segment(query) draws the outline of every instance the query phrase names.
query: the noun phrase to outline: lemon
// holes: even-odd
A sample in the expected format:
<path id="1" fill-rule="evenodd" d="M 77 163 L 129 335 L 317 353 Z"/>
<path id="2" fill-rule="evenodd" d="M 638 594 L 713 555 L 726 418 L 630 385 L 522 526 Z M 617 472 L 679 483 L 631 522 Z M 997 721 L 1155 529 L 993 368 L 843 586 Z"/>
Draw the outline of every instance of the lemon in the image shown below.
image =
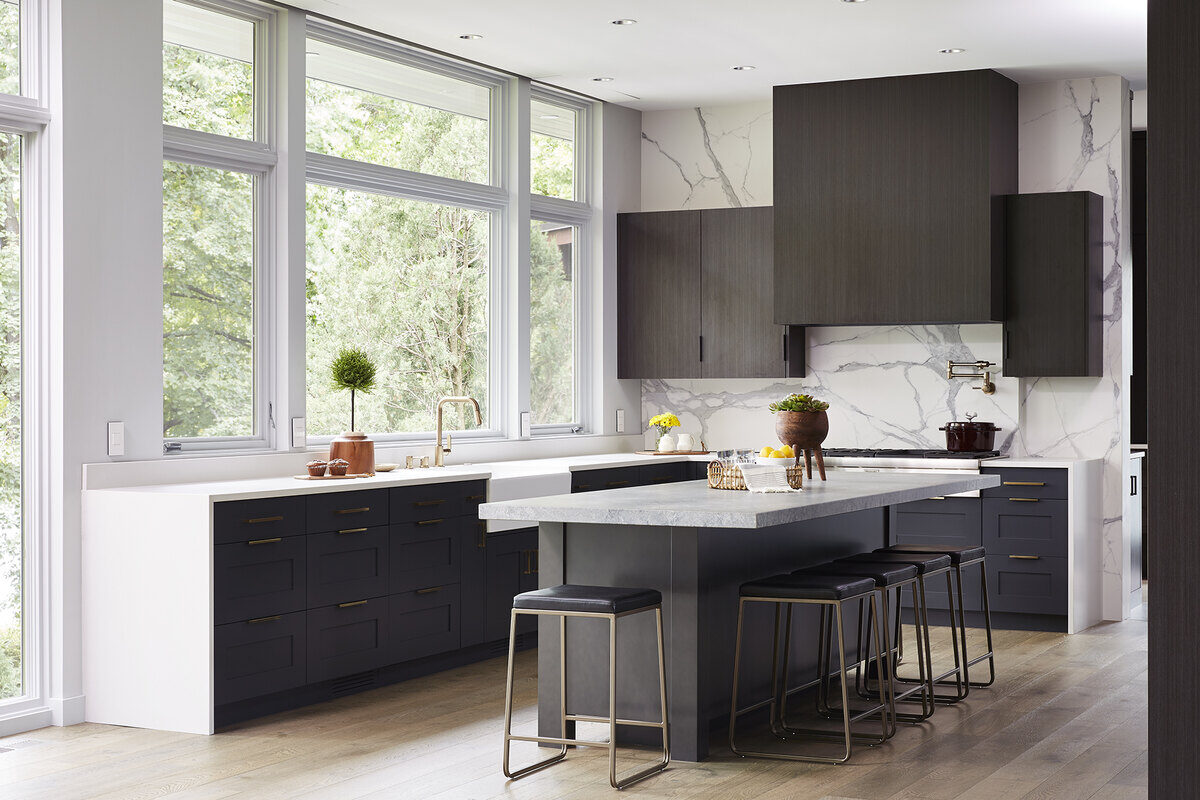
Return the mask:
<path id="1" fill-rule="evenodd" d="M 768 446 L 764 446 L 760 452 L 760 457 L 772 457 L 774 453 L 772 447 Z"/>
<path id="2" fill-rule="evenodd" d="M 793 448 L 789 445 L 785 445 L 780 449 L 776 451 L 776 452 L 779 457 L 790 458 L 794 458 L 795 454 Z"/>

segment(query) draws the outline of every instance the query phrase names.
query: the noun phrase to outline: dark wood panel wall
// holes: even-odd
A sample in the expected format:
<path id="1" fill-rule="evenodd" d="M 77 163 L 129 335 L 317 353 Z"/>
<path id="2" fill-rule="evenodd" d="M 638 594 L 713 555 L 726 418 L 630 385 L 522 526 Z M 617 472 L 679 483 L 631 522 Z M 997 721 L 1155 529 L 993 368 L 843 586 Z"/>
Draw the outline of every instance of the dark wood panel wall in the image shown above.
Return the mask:
<path id="1" fill-rule="evenodd" d="M 1200 601 L 1200 493 L 1196 477 L 1200 472 L 1200 450 L 1189 444 L 1200 429 L 1200 337 L 1197 333 L 1197 309 L 1200 304 L 1200 202 L 1200 5 L 1193 0 L 1149 0 L 1149 119 L 1154 141 L 1148 151 L 1147 290 L 1148 392 L 1148 440 L 1155 463 L 1155 487 L 1149 508 L 1149 570 L 1154 582 L 1154 595 L 1149 605 L 1149 736 L 1150 796 L 1162 800 L 1194 796 L 1200 781 L 1200 738 L 1195 727 L 1200 716 L 1200 642 L 1196 619 Z"/>

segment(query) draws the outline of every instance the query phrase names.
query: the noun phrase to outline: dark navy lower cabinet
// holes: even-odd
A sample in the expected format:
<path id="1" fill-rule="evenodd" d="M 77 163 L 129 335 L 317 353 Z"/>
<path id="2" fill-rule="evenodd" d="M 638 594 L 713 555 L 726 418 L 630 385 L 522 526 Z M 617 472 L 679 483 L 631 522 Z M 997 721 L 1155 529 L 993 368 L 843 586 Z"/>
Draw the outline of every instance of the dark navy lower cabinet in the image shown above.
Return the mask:
<path id="1" fill-rule="evenodd" d="M 413 591 L 389 596 L 391 630 L 389 636 L 391 650 L 389 663 L 408 661 L 458 649 L 460 645 L 460 624 L 461 610 L 459 584 L 426 587 Z"/>
<path id="2" fill-rule="evenodd" d="M 333 606 L 309 610 L 307 614 L 308 646 L 308 681 L 317 681 L 331 679 L 378 668 L 390 662 L 391 649 L 389 645 L 390 622 L 389 599 L 385 597 L 375 597 L 340 603 Z"/>
<path id="3" fill-rule="evenodd" d="M 688 462 L 667 462 L 659 464 L 652 464 L 639 467 L 639 480 L 642 485 L 654 485 L 688 480 Z"/>
<path id="4" fill-rule="evenodd" d="M 1067 561 L 1065 557 L 1047 557 L 1008 555 L 989 555 L 986 560 L 990 605 L 992 611 L 1003 613 L 1030 614 L 1067 614 Z"/>
<path id="5" fill-rule="evenodd" d="M 984 498 L 983 542 L 989 554 L 1010 554 L 1067 557 L 1067 500 L 1061 500 L 1014 497 L 1012 498 Z"/>
<path id="6" fill-rule="evenodd" d="M 308 608 L 319 607 L 374 596 L 382 596 L 388 592 L 388 527 L 383 526 L 370 528 L 354 528 L 328 533 L 312 534 L 307 537 L 308 563 Z"/>
<path id="7" fill-rule="evenodd" d="M 536 527 L 492 534 L 488 534 L 486 554 L 486 601 L 484 607 L 485 641 L 494 641 L 508 638 L 513 597 L 522 592 L 536 589 L 538 585 L 537 561 L 538 533 Z M 536 618 L 531 615 L 520 615 L 517 620 L 517 635 L 526 634 L 536 629 Z"/>
<path id="8" fill-rule="evenodd" d="M 469 519 L 470 525 L 460 544 L 460 602 L 462 610 L 460 617 L 460 647 L 469 647 L 486 642 L 485 629 L 487 610 L 486 582 L 487 578 L 487 551 L 489 540 L 486 520 Z"/>
<path id="9" fill-rule="evenodd" d="M 475 531 L 475 521 L 467 517 L 430 519 L 392 525 L 390 529 L 391 551 L 391 573 L 388 592 L 392 593 L 436 585 L 459 582 L 463 541 Z"/>
<path id="10" fill-rule="evenodd" d="M 214 543 L 218 544 L 303 535 L 306 531 L 306 499 L 303 495 L 254 499 L 241 501 L 215 503 L 213 517 Z"/>
<path id="11" fill-rule="evenodd" d="M 257 617 L 304 610 L 307 606 L 306 587 L 306 536 L 270 537 L 266 539 L 218 545 L 214 546 L 214 620 L 218 625 Z"/>
<path id="12" fill-rule="evenodd" d="M 214 633 L 215 703 L 221 705 L 301 686 L 307 682 L 307 612 L 300 611 L 295 613 L 276 615 L 216 626 Z"/>
<path id="13" fill-rule="evenodd" d="M 943 499 L 930 499 L 906 503 L 890 507 L 890 525 L 891 542 L 898 544 L 921 544 L 945 546 L 979 546 L 981 539 L 980 527 L 982 510 L 978 498 L 962 497 L 947 497 Z"/>

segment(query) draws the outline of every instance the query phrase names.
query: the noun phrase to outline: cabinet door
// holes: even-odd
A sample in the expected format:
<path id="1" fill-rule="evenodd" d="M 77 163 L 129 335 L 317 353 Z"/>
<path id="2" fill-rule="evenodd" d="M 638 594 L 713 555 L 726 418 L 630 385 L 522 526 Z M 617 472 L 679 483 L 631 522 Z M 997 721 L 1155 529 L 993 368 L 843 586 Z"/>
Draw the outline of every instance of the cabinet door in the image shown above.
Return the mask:
<path id="1" fill-rule="evenodd" d="M 317 607 L 388 594 L 388 527 L 382 526 L 373 528 L 351 528 L 331 533 L 308 535 L 308 607 Z"/>
<path id="2" fill-rule="evenodd" d="M 700 211 L 679 211 L 623 214 L 618 215 L 617 253 L 617 278 L 618 378 L 700 378 Z"/>
<path id="3" fill-rule="evenodd" d="M 640 485 L 642 478 L 639 467 L 614 468 L 581 470 L 572 473 L 572 492 L 582 492 L 621 488 Z"/>
<path id="4" fill-rule="evenodd" d="M 991 611 L 1001 612 L 1066 615 L 1068 611 L 1067 602 L 1067 558 L 1053 557 L 994 555 L 990 554 L 985 558 Z"/>
<path id="5" fill-rule="evenodd" d="M 486 552 L 486 570 L 485 641 L 508 639 L 513 596 L 537 588 L 536 564 L 537 542 L 537 529 L 523 529 L 488 536 Z M 532 616 L 520 616 L 517 622 L 517 632 L 521 633 L 536 630 L 536 618 Z"/>
<path id="6" fill-rule="evenodd" d="M 216 545 L 214 549 L 214 615 L 216 624 L 304 610 L 306 606 L 306 538 L 297 536 L 264 539 L 238 543 Z"/>
<path id="7" fill-rule="evenodd" d="M 1003 373 L 1012 377 L 1101 376 L 1103 371 L 1103 291 L 1104 227 L 1102 197 L 1087 191 L 1011 195 L 1006 198 L 1006 310 Z"/>
<path id="8" fill-rule="evenodd" d="M 391 632 L 389 636 L 391 651 L 390 661 L 398 663 L 460 648 L 460 602 L 459 585 L 429 586 L 420 590 L 393 595 L 389 599 Z"/>
<path id="9" fill-rule="evenodd" d="M 488 543 L 487 524 L 485 520 L 471 520 L 470 535 L 461 536 L 460 603 L 460 625 L 461 647 L 468 647 L 485 642 L 486 591 L 486 552 Z"/>
<path id="10" fill-rule="evenodd" d="M 380 597 L 344 603 L 329 607 L 308 610 L 307 617 L 308 653 L 308 681 L 313 682 L 340 677 L 377 668 L 390 662 L 392 651 L 389 645 L 389 631 L 388 598 Z"/>
<path id="11" fill-rule="evenodd" d="M 215 626 L 214 632 L 214 688 L 215 704 L 219 705 L 297 687 L 306 683 L 306 661 L 307 655 L 306 612 L 292 613 Z"/>
<path id="12" fill-rule="evenodd" d="M 389 592 L 394 593 L 446 584 L 459 584 L 463 543 L 475 530 L 477 521 L 466 517 L 448 519 L 435 519 L 391 525 L 390 555 L 391 563 Z"/>
<path id="13" fill-rule="evenodd" d="M 766 207 L 701 210 L 701 299 L 703 347 L 701 373 L 703 377 L 729 378 L 782 377 L 786 375 L 786 328 L 773 322 L 773 207 Z"/>
<path id="14" fill-rule="evenodd" d="M 388 489 L 374 489 L 310 495 L 307 498 L 307 531 L 320 532 L 383 525 L 388 522 Z"/>
<path id="15" fill-rule="evenodd" d="M 1043 500 L 1032 498 L 984 498 L 983 542 L 988 554 L 1067 557 L 1067 500 Z"/>
<path id="16" fill-rule="evenodd" d="M 646 465 L 638 468 L 638 484 L 643 485 L 655 485 L 674 482 L 679 482 L 687 479 L 687 462 L 666 462 Z"/>
<path id="17" fill-rule="evenodd" d="M 981 499 L 948 497 L 940 500 L 929 499 L 891 506 L 889 528 L 891 542 L 898 544 L 917 544 L 941 546 L 978 546 L 981 542 Z M 977 611 L 982 610 L 982 596 L 980 567 L 966 567 L 963 572 L 963 600 L 966 610 Z M 927 582 L 926 589 L 927 602 L 931 608 L 948 608 L 947 588 L 944 577 L 934 577 Z M 912 606 L 912 592 L 905 592 L 903 605 Z"/>
<path id="18" fill-rule="evenodd" d="M 216 502 L 213 510 L 214 544 L 222 544 L 303 535 L 305 531 L 305 496 L 300 496 L 259 498 L 253 500 Z"/>

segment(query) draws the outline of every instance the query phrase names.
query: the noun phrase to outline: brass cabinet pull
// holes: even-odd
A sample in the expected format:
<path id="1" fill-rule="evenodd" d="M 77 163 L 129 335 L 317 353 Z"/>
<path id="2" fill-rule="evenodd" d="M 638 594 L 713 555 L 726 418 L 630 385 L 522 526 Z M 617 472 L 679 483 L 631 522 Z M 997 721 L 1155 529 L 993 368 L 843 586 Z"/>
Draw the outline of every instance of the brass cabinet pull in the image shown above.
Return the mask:
<path id="1" fill-rule="evenodd" d="M 1010 497 L 1009 500 L 1013 502 L 1038 502 L 1041 501 L 1037 498 L 1030 498 Z"/>
<path id="2" fill-rule="evenodd" d="M 368 530 L 368 527 L 358 527 L 360 528 L 355 528 L 338 530 L 337 533 L 342 534 L 360 533 Z"/>
<path id="3" fill-rule="evenodd" d="M 579 484 L 575 487 L 575 491 L 586 491 L 591 488 L 591 484 Z"/>
<path id="4" fill-rule="evenodd" d="M 539 551 L 537 549 L 530 551 L 532 564 L 532 574 L 538 574 L 540 569 Z"/>
<path id="5" fill-rule="evenodd" d="M 524 549 L 521 553 L 525 563 L 521 574 L 527 575 L 531 574 L 530 567 L 530 560 L 529 555 L 530 551 Z"/>
<path id="6" fill-rule="evenodd" d="M 476 501 L 482 501 L 485 499 L 485 495 L 469 495 L 466 499 L 473 502 Z"/>
<path id="7" fill-rule="evenodd" d="M 479 537 L 477 545 L 478 548 L 482 549 L 486 548 L 486 541 L 487 529 L 486 522 L 481 521 L 479 524 Z"/>
<path id="8" fill-rule="evenodd" d="M 275 615 L 247 620 L 246 624 L 256 624 L 270 622 L 280 620 L 282 615 Z"/>
<path id="9" fill-rule="evenodd" d="M 628 485 L 631 482 L 628 480 L 621 480 L 617 481 L 608 481 L 606 484 L 606 488 L 614 488 Z"/>
<path id="10" fill-rule="evenodd" d="M 417 595 L 436 593 L 445 587 L 439 586 L 434 587 L 430 587 L 416 590 Z"/>
<path id="11" fill-rule="evenodd" d="M 281 515 L 245 519 L 243 524 L 256 524 L 282 521 L 285 518 Z"/>
<path id="12" fill-rule="evenodd" d="M 418 521 L 415 523 L 419 526 L 434 525 L 439 524 L 445 521 L 442 517 L 437 519 L 425 520 Z"/>
<path id="13" fill-rule="evenodd" d="M 369 506 L 367 507 L 361 507 L 335 510 L 334 513 L 338 515 L 344 515 L 369 512 L 371 510 Z"/>
<path id="14" fill-rule="evenodd" d="M 417 507 L 425 507 L 436 506 L 446 502 L 445 499 L 436 499 L 434 500 L 430 500 L 414 501 L 413 505 Z"/>
<path id="15" fill-rule="evenodd" d="M 1008 486 L 1027 486 L 1042 487 L 1046 486 L 1046 482 L 1018 481 L 1004 481 L 1001 485 Z"/>
<path id="16" fill-rule="evenodd" d="M 1039 560 L 1041 556 L 1033 555 L 1009 555 L 1009 559 L 1028 560 Z"/>
<path id="17" fill-rule="evenodd" d="M 658 477 L 651 478 L 651 483 L 661 483 L 670 482 L 673 480 L 671 477 L 663 476 Z"/>
<path id="18" fill-rule="evenodd" d="M 946 496 L 935 496 L 927 499 L 933 500 L 942 501 L 946 500 Z"/>
<path id="19" fill-rule="evenodd" d="M 366 600 L 360 600 L 351 602 L 343 603 L 337 605 L 338 608 L 347 608 L 365 605 L 369 602 Z"/>
<path id="20" fill-rule="evenodd" d="M 277 543 L 281 541 L 281 537 L 274 537 L 265 539 L 253 540 L 247 541 L 246 544 L 250 546 L 274 543 Z"/>

